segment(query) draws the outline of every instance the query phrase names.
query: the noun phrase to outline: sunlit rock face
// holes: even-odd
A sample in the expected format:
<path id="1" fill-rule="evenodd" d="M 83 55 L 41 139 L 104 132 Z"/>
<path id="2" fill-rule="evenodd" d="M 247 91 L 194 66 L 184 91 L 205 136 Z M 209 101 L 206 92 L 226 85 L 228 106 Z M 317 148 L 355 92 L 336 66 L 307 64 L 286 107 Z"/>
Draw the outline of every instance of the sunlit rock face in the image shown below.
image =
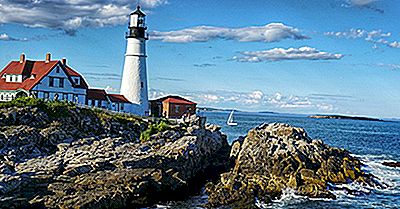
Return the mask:
<path id="1" fill-rule="evenodd" d="M 0 208 L 133 208 L 151 205 L 160 201 L 180 199 L 199 191 L 209 177 L 217 176 L 221 170 L 226 170 L 226 164 L 229 160 L 229 146 L 225 135 L 220 132 L 220 127 L 213 125 L 204 125 L 200 118 L 194 117 L 184 123 L 168 123 L 163 130 L 153 131 L 145 140 L 140 137 L 142 133 L 149 129 L 151 121 L 133 116 L 110 113 L 98 110 L 82 109 L 71 106 L 60 106 L 55 113 L 43 107 L 16 107 L 0 109 Z"/>
<path id="2" fill-rule="evenodd" d="M 265 202 L 269 202 L 280 197 L 284 189 L 290 189 L 294 190 L 296 194 L 316 198 L 335 198 L 335 195 L 329 191 L 329 185 L 339 183 L 346 183 L 354 181 L 358 182 L 362 184 L 373 185 L 377 184 L 372 176 L 364 173 L 361 169 L 362 163 L 345 150 L 331 147 L 325 144 L 320 140 L 312 140 L 302 128 L 298 128 L 285 124 L 273 123 L 275 124 L 264 124 L 249 131 L 247 137 L 239 139 L 233 143 L 230 156 L 235 160 L 235 164 L 231 171 L 221 175 L 219 182 L 215 184 L 208 184 L 206 189 L 209 196 L 209 205 L 214 207 L 224 205 L 228 205 L 238 207 L 248 207 L 255 204 L 256 199 Z"/>

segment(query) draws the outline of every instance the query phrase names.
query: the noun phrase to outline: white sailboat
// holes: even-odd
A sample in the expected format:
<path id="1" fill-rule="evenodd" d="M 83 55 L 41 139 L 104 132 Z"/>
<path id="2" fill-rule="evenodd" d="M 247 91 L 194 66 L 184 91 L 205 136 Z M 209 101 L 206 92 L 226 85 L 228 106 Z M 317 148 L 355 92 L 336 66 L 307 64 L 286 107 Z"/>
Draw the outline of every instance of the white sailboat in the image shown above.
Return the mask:
<path id="1" fill-rule="evenodd" d="M 233 109 L 229 116 L 227 121 L 227 125 L 232 126 L 237 126 L 238 125 L 237 122 L 234 122 L 233 113 L 234 115 L 234 111 Z"/>

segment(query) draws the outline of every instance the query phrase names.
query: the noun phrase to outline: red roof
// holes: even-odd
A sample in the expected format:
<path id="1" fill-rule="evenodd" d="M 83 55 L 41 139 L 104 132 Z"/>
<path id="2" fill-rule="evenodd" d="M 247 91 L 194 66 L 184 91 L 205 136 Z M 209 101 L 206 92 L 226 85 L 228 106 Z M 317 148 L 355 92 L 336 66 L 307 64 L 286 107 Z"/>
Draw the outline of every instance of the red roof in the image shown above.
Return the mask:
<path id="1" fill-rule="evenodd" d="M 123 103 L 131 103 L 125 96 L 116 94 L 108 94 L 109 97 L 112 102 Z"/>
<path id="2" fill-rule="evenodd" d="M 69 76 L 80 77 L 80 81 L 79 85 L 77 85 L 74 87 L 88 89 L 89 86 L 88 85 L 82 75 L 81 75 L 70 67 L 69 66 L 65 66 L 66 70 L 66 71 Z"/>
<path id="3" fill-rule="evenodd" d="M 51 61 L 47 63 L 44 61 L 30 61 L 28 60 L 22 63 L 18 61 L 12 61 L 1 71 L 0 76 L 0 90 L 14 90 L 21 89 L 30 90 L 38 83 L 57 65 L 58 61 Z M 22 83 L 8 82 L 3 78 L 3 74 L 15 74 L 24 75 L 25 79 Z M 34 75 L 34 79 L 30 79 L 31 75 Z"/>
<path id="4" fill-rule="evenodd" d="M 90 100 L 103 100 L 107 101 L 108 100 L 107 98 L 107 94 L 105 90 L 101 89 L 88 89 L 87 92 L 87 99 Z"/>
<path id="5" fill-rule="evenodd" d="M 186 99 L 179 96 L 165 96 L 167 97 L 163 97 L 155 100 L 153 101 L 164 102 L 178 104 L 195 105 L 196 105 L 196 103 Z"/>
<path id="6" fill-rule="evenodd" d="M 8 64 L 0 73 L 0 90 L 14 90 L 21 89 L 30 90 L 36 86 L 42 79 L 50 73 L 53 68 L 59 64 L 63 66 L 60 61 L 48 61 L 50 62 L 42 61 L 33 61 L 27 60 L 21 63 L 18 61 L 13 61 Z M 80 85 L 75 85 L 73 81 L 71 80 L 74 87 L 81 88 L 88 88 L 87 84 L 81 75 L 69 67 L 67 66 L 63 68 L 68 76 L 79 76 L 81 79 Z M 4 73 L 5 74 L 23 75 L 23 80 L 21 83 L 11 82 L 7 82 L 3 77 Z M 34 76 L 32 80 L 31 78 L 32 74 Z"/>

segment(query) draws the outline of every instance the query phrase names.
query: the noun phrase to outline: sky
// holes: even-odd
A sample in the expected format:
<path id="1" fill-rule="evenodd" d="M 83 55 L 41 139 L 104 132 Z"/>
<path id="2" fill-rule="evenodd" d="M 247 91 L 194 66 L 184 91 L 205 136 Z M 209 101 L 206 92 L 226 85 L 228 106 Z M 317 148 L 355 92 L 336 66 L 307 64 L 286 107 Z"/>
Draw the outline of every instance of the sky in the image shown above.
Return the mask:
<path id="1" fill-rule="evenodd" d="M 199 106 L 254 111 L 266 111 L 309 114 L 341 114 L 376 117 L 400 118 L 400 25 L 399 21 L 400 1 L 388 0 L 259 0 L 246 1 L 225 0 L 141 0 L 140 4 L 147 15 L 147 22 L 150 39 L 147 44 L 147 58 L 150 99 L 170 94 L 184 96 L 197 102 Z M 53 59 L 67 58 L 69 65 L 84 75 L 91 87 L 104 88 L 110 92 L 119 92 L 126 45 L 125 34 L 127 30 L 128 14 L 138 5 L 136 0 L 0 0 L 0 66 L 4 66 L 12 60 L 18 60 L 21 53 L 25 53 L 28 59 L 43 60 L 47 52 L 52 53 Z"/>

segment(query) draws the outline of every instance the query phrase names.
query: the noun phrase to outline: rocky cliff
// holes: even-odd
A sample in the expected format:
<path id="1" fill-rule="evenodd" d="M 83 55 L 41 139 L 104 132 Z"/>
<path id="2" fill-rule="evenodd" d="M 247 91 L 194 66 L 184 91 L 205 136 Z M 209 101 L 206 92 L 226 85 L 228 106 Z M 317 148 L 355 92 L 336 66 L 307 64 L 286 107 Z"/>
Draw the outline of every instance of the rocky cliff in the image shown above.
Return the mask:
<path id="1" fill-rule="evenodd" d="M 209 206 L 213 207 L 224 206 L 228 206 L 240 208 L 250 208 L 254 207 L 256 200 L 266 203 L 281 196 L 284 189 L 289 189 L 294 190 L 296 194 L 316 198 L 335 198 L 335 195 L 330 191 L 336 184 L 347 183 L 355 181 L 363 185 L 378 186 L 382 186 L 377 182 L 373 176 L 365 173 L 361 169 L 362 163 L 345 150 L 328 146 L 320 140 L 313 140 L 307 136 L 306 132 L 300 128 L 292 127 L 286 124 L 264 124 L 254 129 L 250 130 L 247 136 L 239 139 L 232 145 L 231 156 L 235 161 L 234 167 L 228 172 L 222 174 L 219 181 L 215 184 L 208 184 L 206 190 L 209 195 Z M 355 193 L 357 191 L 346 191 Z"/>
<path id="2" fill-rule="evenodd" d="M 163 200 L 171 200 L 184 197 L 200 187 L 207 177 L 215 175 L 226 167 L 230 148 L 225 137 L 214 124 L 204 126 L 196 119 L 184 124 L 170 124 L 163 122 L 163 129 L 147 130 L 158 123 L 126 115 L 108 113 L 98 110 L 78 108 L 71 104 L 56 102 L 30 101 L 20 105 L 4 105 L 0 110 L 0 208 L 119 208 L 145 206 Z M 148 137 L 139 137 L 147 132 Z"/>

